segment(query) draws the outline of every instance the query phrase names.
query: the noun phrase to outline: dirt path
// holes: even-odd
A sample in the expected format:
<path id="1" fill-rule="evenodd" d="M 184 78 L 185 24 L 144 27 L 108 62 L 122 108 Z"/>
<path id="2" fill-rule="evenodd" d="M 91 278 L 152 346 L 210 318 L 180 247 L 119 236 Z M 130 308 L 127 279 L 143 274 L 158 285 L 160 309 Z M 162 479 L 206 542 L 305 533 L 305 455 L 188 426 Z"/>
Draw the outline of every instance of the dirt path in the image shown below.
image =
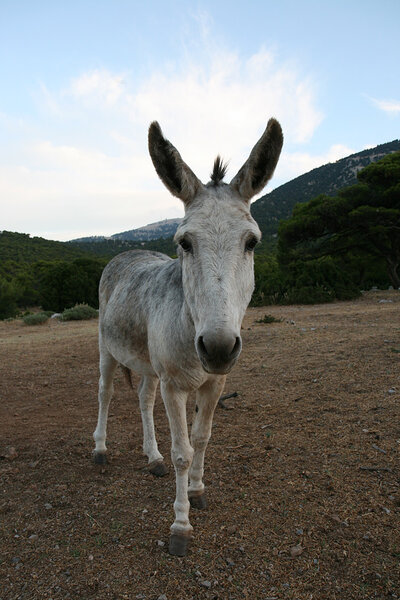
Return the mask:
<path id="1" fill-rule="evenodd" d="M 137 399 L 118 372 L 108 431 L 110 463 L 104 470 L 91 464 L 92 438 L 97 409 L 97 323 L 53 323 L 29 328 L 17 322 L 0 323 L 0 599 L 105 599 L 172 600 L 207 599 L 296 600 L 400 598 L 400 294 L 396 292 L 368 293 L 358 301 L 306 307 L 270 307 L 248 310 L 243 331 L 244 349 L 238 365 L 229 377 L 225 392 L 238 391 L 239 397 L 225 401 L 233 410 L 217 410 L 207 456 L 205 478 L 210 509 L 190 513 L 195 535 L 187 558 L 173 558 L 166 553 L 169 528 L 173 519 L 174 475 L 156 481 L 145 469 Z M 161 450 L 169 460 L 169 435 L 161 400 L 157 399 L 156 423 Z M 283 321 L 270 324 L 254 323 L 267 312 Z"/>

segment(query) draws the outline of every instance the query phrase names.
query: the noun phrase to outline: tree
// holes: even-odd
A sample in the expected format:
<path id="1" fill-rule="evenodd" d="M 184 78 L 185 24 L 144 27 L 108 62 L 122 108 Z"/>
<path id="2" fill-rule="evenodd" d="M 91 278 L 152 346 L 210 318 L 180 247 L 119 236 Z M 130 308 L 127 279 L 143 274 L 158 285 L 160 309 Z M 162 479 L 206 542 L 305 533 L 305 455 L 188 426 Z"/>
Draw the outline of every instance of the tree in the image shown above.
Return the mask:
<path id="1" fill-rule="evenodd" d="M 100 261 L 95 259 L 79 259 L 72 262 L 66 262 L 62 261 L 41 266 L 39 289 L 40 302 L 43 309 L 48 310 L 62 311 L 66 308 L 72 307 L 78 303 L 85 303 L 94 307 L 98 307 L 98 286 L 102 271 L 104 267 L 104 261 Z"/>
<path id="2" fill-rule="evenodd" d="M 328 256 L 345 258 L 351 254 L 365 260 L 384 260 L 388 277 L 394 287 L 400 288 L 400 152 L 396 152 L 365 168 L 358 175 L 358 184 L 344 189 L 334 198 L 322 195 L 313 200 L 296 206 L 290 219 L 280 224 L 278 244 L 280 263 L 287 266 L 299 260 L 305 261 Z"/>
<path id="3" fill-rule="evenodd" d="M 6 319 L 4 318 L 14 317 L 17 312 L 16 297 L 16 293 L 14 287 L 5 278 L 0 276 L 0 319 Z"/>

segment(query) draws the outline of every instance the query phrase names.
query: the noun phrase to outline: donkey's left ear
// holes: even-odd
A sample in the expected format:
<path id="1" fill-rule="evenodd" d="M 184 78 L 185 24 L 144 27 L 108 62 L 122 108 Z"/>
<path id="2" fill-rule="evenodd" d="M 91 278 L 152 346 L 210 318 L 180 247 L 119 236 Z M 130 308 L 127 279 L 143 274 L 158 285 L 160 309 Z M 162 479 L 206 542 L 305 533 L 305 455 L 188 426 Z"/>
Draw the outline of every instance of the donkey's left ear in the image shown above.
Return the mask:
<path id="1" fill-rule="evenodd" d="M 185 204 L 189 204 L 196 194 L 197 190 L 202 185 L 200 181 L 184 161 L 177 150 L 163 135 L 159 123 L 155 121 L 150 124 L 148 135 L 148 142 L 150 155 L 157 173 L 164 184 L 171 193 L 181 199 Z"/>
<path id="2" fill-rule="evenodd" d="M 249 201 L 252 197 L 263 189 L 273 174 L 279 158 L 283 143 L 283 135 L 281 127 L 278 121 L 272 118 L 269 121 L 263 134 L 251 152 L 249 157 L 237 174 L 230 183 L 230 186 L 237 190 L 241 196 L 245 201 Z"/>

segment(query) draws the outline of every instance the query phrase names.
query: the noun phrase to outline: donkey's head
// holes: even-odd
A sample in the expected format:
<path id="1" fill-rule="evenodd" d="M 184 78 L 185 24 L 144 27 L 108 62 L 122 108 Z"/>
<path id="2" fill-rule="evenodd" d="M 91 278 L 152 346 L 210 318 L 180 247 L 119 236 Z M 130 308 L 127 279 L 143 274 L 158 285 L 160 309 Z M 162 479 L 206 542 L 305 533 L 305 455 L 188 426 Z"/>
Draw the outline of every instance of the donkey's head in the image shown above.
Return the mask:
<path id="1" fill-rule="evenodd" d="M 283 139 L 281 127 L 275 119 L 270 119 L 265 131 L 251 152 L 249 158 L 229 184 L 222 182 L 226 169 L 219 157 L 216 159 L 210 183 L 204 185 L 184 162 L 176 149 L 163 135 L 158 122 L 153 122 L 149 129 L 149 151 L 158 175 L 171 193 L 181 199 L 185 206 L 185 216 L 176 233 L 175 238 L 182 267 L 182 280 L 185 298 L 195 326 L 195 347 L 203 368 L 210 373 L 223 374 L 229 372 L 239 356 L 242 344 L 240 334 L 241 323 L 254 288 L 253 250 L 261 237 L 260 231 L 250 212 L 250 199 L 262 190 L 272 176 L 280 155 Z"/>

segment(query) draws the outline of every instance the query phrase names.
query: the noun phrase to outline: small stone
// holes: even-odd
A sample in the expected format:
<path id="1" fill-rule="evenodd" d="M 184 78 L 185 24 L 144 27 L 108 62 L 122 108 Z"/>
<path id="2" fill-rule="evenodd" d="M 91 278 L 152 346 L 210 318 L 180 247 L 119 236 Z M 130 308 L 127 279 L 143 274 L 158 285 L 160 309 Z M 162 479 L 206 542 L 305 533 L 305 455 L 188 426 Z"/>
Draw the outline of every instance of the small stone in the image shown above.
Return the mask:
<path id="1" fill-rule="evenodd" d="M 161 547 L 164 547 L 165 546 L 165 542 L 161 540 L 157 540 L 157 545 Z"/>
<path id="2" fill-rule="evenodd" d="M 143 509 L 142 514 L 147 514 L 148 512 L 148 510 L 147 509 Z"/>
<path id="3" fill-rule="evenodd" d="M 53 508 L 53 506 L 49 503 L 45 503 L 44 506 L 46 510 L 49 510 Z"/>
<path id="4" fill-rule="evenodd" d="M 392 388 L 388 390 L 388 393 L 391 394 L 395 394 L 396 392 L 396 390 Z"/>
<path id="5" fill-rule="evenodd" d="M 18 457 L 18 454 L 15 447 L 11 446 L 7 446 L 2 454 L 0 454 L 0 458 L 4 458 L 9 460 L 13 460 Z"/>
<path id="6" fill-rule="evenodd" d="M 295 558 L 301 555 L 305 548 L 300 545 L 302 544 L 298 544 L 290 549 L 290 556 L 293 558 Z"/>
<path id="7" fill-rule="evenodd" d="M 200 582 L 200 585 L 208 589 L 210 589 L 212 584 L 211 583 L 211 582 L 207 580 L 203 580 L 205 581 Z"/>
<path id="8" fill-rule="evenodd" d="M 296 530 L 296 535 L 302 536 L 304 532 L 303 533 L 303 529 L 299 528 L 297 529 Z"/>
<path id="9" fill-rule="evenodd" d="M 30 535 L 28 539 L 32 541 L 34 541 L 38 539 L 38 535 L 37 534 L 34 534 Z"/>
<path id="10" fill-rule="evenodd" d="M 91 553 L 88 557 L 89 562 L 90 561 L 93 561 L 94 559 L 94 557 Z"/>
<path id="11" fill-rule="evenodd" d="M 157 599 L 158 600 L 167 600 L 167 596 L 164 594 L 160 595 Z"/>
<path id="12" fill-rule="evenodd" d="M 232 567 L 235 566 L 235 562 L 230 558 L 226 558 L 225 560 L 226 560 L 227 565 Z"/>

